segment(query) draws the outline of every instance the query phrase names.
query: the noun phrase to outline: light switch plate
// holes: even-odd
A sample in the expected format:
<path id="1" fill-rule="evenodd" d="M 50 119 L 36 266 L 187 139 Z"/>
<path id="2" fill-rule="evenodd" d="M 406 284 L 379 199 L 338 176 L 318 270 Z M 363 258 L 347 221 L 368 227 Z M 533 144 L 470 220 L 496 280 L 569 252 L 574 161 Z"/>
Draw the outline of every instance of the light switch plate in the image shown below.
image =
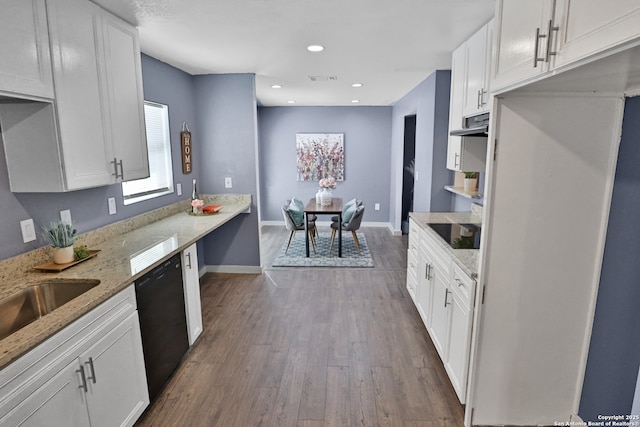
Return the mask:
<path id="1" fill-rule="evenodd" d="M 380 209 L 380 203 L 375 203 L 374 208 L 375 211 L 379 211 Z"/>
<path id="2" fill-rule="evenodd" d="M 108 197 L 108 203 L 109 215 L 113 215 L 117 212 L 115 199 L 114 197 L 110 197 L 109 199 Z"/>
<path id="3" fill-rule="evenodd" d="M 21 230 L 22 232 L 23 242 L 26 243 L 36 240 L 35 229 L 33 219 L 28 219 L 26 220 L 20 221 Z"/>
<path id="4" fill-rule="evenodd" d="M 63 210 L 61 211 L 60 212 L 60 220 L 65 223 L 69 225 L 73 224 L 72 223 L 71 215 L 70 210 Z"/>
<path id="5" fill-rule="evenodd" d="M 176 188 L 177 196 L 181 196 L 182 194 L 182 188 L 181 183 L 177 183 L 176 186 Z"/>
<path id="6" fill-rule="evenodd" d="M 225 177 L 225 188 L 232 188 L 232 178 L 230 177 Z"/>

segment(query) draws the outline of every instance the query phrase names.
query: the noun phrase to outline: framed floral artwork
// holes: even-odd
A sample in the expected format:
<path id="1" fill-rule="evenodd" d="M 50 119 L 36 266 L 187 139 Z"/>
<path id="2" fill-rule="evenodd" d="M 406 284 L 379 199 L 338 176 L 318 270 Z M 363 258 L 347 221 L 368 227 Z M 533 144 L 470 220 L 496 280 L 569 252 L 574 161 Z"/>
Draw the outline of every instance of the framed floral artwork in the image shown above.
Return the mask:
<path id="1" fill-rule="evenodd" d="M 340 133 L 300 133 L 296 135 L 297 169 L 297 181 L 318 181 L 324 178 L 332 177 L 337 181 L 344 181 L 344 134 Z"/>

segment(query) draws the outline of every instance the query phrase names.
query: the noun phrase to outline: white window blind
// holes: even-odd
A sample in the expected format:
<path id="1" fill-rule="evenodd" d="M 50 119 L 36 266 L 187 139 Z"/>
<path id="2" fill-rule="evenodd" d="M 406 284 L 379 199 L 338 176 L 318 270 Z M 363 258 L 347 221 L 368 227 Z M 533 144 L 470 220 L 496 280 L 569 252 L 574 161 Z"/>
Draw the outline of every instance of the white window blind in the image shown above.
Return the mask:
<path id="1" fill-rule="evenodd" d="M 173 193 L 173 182 L 169 124 L 168 117 L 168 106 L 145 101 L 144 109 L 150 174 L 148 178 L 130 181 L 122 183 L 122 187 L 125 205 L 134 203 L 167 194 Z"/>

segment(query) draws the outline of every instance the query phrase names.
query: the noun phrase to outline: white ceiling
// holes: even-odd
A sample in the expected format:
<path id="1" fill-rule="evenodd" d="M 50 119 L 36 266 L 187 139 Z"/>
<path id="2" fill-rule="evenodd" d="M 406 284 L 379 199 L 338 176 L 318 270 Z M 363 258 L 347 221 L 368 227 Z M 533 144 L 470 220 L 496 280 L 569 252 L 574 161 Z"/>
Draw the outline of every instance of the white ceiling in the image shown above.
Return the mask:
<path id="1" fill-rule="evenodd" d="M 292 105 L 287 102 L 294 99 L 296 105 L 353 105 L 352 99 L 360 100 L 359 105 L 389 105 L 397 101 L 437 69 L 450 69 L 451 52 L 493 16 L 495 0 L 92 0 L 97 4 L 139 27 L 141 48 L 144 53 L 192 74 L 255 73 L 257 98 L 260 105 L 269 106 Z M 309 53 L 305 47 L 311 44 L 320 44 L 326 48 L 322 53 Z M 312 82 L 309 76 L 336 77 L 335 80 Z M 365 85 L 359 89 L 350 86 L 355 82 Z M 272 84 L 282 84 L 282 89 L 271 89 Z"/>

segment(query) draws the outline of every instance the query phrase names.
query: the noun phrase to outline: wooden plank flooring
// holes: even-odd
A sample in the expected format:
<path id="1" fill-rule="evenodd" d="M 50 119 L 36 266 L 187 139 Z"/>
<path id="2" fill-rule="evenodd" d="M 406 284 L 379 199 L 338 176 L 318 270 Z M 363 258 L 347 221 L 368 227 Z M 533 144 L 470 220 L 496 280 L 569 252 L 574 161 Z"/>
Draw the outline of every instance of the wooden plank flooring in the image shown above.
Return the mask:
<path id="1" fill-rule="evenodd" d="M 208 274 L 201 278 L 204 331 L 162 393 L 138 422 L 136 426 L 221 426 L 225 427 L 268 426 L 318 427 L 323 426 L 392 426 L 457 427 L 463 425 L 463 411 L 432 343 L 406 290 L 406 237 L 393 237 L 389 230 L 380 228 L 363 228 L 376 268 L 344 269 L 310 268 L 271 268 L 271 262 L 289 233 L 282 227 L 265 225 L 262 229 L 261 248 L 264 271 L 262 275 Z"/>

